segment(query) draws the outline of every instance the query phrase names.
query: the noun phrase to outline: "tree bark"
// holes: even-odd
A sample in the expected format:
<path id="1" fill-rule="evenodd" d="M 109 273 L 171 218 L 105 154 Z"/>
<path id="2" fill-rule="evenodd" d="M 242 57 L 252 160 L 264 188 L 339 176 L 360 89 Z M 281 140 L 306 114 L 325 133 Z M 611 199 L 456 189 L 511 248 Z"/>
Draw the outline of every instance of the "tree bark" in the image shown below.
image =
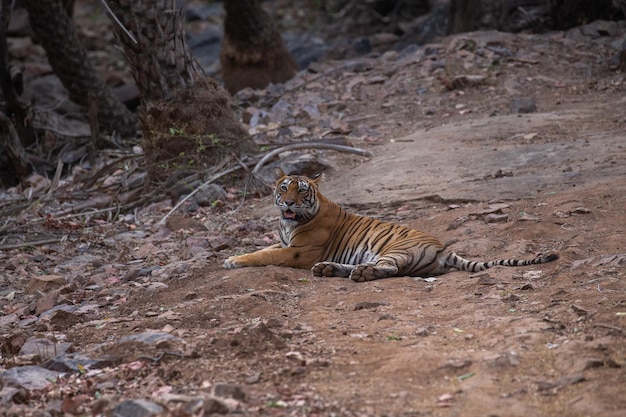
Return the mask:
<path id="1" fill-rule="evenodd" d="M 282 83 L 290 79 L 297 71 L 297 64 L 285 47 L 280 33 L 270 16 L 261 6 L 258 0 L 226 0 L 224 4 L 226 15 L 224 25 L 224 35 L 221 49 L 220 58 L 224 82 L 229 92 L 234 93 L 246 87 L 263 88 L 272 83 Z"/>
<path id="2" fill-rule="evenodd" d="M 78 40 L 71 17 L 66 8 L 60 0 L 23 0 L 23 4 L 28 11 L 32 29 L 47 54 L 48 60 L 54 71 L 68 91 L 71 100 L 87 109 L 90 98 L 96 101 L 98 109 L 98 117 L 101 129 L 106 132 L 117 132 L 123 136 L 133 136 L 136 132 L 136 117 L 112 93 L 106 84 L 97 74 L 87 57 L 86 51 Z"/>
<path id="3" fill-rule="evenodd" d="M 123 26 L 114 25 L 114 31 L 123 48 L 142 98 L 139 114 L 148 173 L 151 183 L 172 180 L 190 172 L 207 171 L 217 164 L 235 155 L 255 151 L 254 143 L 236 118 L 230 106 L 230 95 L 214 80 L 206 75 L 187 46 L 181 12 L 176 6 L 174 0 L 108 0 L 109 7 Z"/>

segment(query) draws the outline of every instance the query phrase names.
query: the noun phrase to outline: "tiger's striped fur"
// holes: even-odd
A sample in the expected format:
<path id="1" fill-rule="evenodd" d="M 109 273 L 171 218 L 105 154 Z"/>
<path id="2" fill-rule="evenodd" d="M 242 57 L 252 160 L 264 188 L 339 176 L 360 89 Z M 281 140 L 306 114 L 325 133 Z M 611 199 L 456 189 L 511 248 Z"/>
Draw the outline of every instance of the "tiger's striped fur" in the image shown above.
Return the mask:
<path id="1" fill-rule="evenodd" d="M 436 238 L 425 233 L 405 227 L 350 213 L 325 197 L 318 190 L 319 177 L 310 179 L 304 176 L 287 175 L 278 167 L 274 172 L 277 179 L 275 191 L 275 204 L 281 212 L 280 229 L 280 243 L 253 253 L 228 258 L 224 265 L 227 269 L 243 267 L 274 265 L 310 269 L 318 276 L 332 276 L 349 277 L 355 281 L 365 281 L 394 276 L 431 276 L 443 274 L 453 269 L 471 272 L 478 272 L 494 266 L 521 266 L 546 263 L 558 259 L 558 255 L 539 256 L 531 260 L 498 260 L 487 262 L 476 262 L 464 259 L 452 252 L 448 252 Z"/>

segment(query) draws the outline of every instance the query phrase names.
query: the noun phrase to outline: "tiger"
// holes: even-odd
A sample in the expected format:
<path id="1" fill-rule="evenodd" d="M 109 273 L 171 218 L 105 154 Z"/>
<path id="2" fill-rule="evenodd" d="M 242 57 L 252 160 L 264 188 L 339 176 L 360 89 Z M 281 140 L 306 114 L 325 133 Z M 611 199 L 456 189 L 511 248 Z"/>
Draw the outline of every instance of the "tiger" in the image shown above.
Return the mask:
<path id="1" fill-rule="evenodd" d="M 279 230 L 280 242 L 255 252 L 230 257 L 223 262 L 226 269 L 274 265 L 312 270 L 315 277 L 347 277 L 356 282 L 368 281 L 395 276 L 428 277 L 445 274 L 452 269 L 461 271 L 478 272 L 496 266 L 513 267 L 549 263 L 558 259 L 558 254 L 539 255 L 531 260 L 506 259 L 482 262 L 468 260 L 450 251 L 434 237 L 426 233 L 399 225 L 351 213 L 327 198 L 319 190 L 320 174 L 311 178 L 300 175 L 289 175 L 279 168 L 274 168 L 273 173 L 276 179 L 273 201 L 280 212 L 280 223 Z"/>

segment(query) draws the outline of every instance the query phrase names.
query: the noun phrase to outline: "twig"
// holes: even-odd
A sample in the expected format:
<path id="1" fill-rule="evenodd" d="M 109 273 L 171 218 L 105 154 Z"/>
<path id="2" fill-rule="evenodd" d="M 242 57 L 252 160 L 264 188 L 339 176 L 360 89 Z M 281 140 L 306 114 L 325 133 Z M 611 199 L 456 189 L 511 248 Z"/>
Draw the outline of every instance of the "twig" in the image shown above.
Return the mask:
<path id="1" fill-rule="evenodd" d="M 313 142 L 309 142 L 305 143 L 291 144 L 273 150 L 267 154 L 257 163 L 252 171 L 252 175 L 254 175 L 272 158 L 281 153 L 294 150 L 307 149 L 326 149 L 355 154 L 360 156 L 371 157 L 371 153 L 361 149 L 343 145 Z"/>
<path id="2" fill-rule="evenodd" d="M 86 190 L 94 185 L 97 181 L 102 176 L 115 170 L 120 163 L 130 159 L 141 157 L 143 155 L 135 154 L 128 154 L 124 155 L 101 168 L 88 179 L 83 183 L 82 190 Z"/>
<path id="3" fill-rule="evenodd" d="M 53 214 L 55 220 L 64 220 L 77 217 L 84 216 L 92 216 L 98 214 L 105 213 L 113 211 L 120 211 L 120 206 L 113 206 L 115 207 L 110 207 L 102 209 L 95 209 L 92 211 L 86 211 L 73 213 L 69 214 L 65 214 L 62 216 L 58 217 Z"/>
<path id="4" fill-rule="evenodd" d="M 132 33 L 124 26 L 115 14 L 110 8 L 106 1 L 104 0 L 100 0 L 100 3 L 105 7 L 107 15 L 109 15 L 110 19 L 129 37 L 134 44 L 138 44 L 137 40 L 136 39 Z"/>
<path id="5" fill-rule="evenodd" d="M 623 329 L 619 327 L 605 324 L 600 323 L 596 323 L 595 325 L 594 323 L 594 327 L 599 327 L 617 331 L 619 332 L 623 332 Z"/>
<path id="6" fill-rule="evenodd" d="M 47 199 L 51 197 L 53 192 L 58 188 L 59 181 L 62 174 L 62 170 L 64 165 L 63 161 L 60 158 L 57 163 L 57 167 L 55 173 L 55 174 L 49 187 L 49 189 L 44 198 L 45 199 Z"/>
<path id="7" fill-rule="evenodd" d="M 171 215 L 183 204 L 203 187 L 226 175 L 239 170 L 243 168 L 240 164 L 232 167 L 218 173 L 193 190 L 183 198 L 156 224 L 163 225 L 168 217 Z"/>
<path id="8" fill-rule="evenodd" d="M 43 240 L 37 241 L 27 242 L 16 244 L 0 246 L 0 251 L 10 250 L 14 249 L 18 249 L 23 247 L 34 246 L 39 246 L 53 243 L 57 243 L 62 241 L 67 237 L 62 237 L 64 238 L 59 238 Z"/>

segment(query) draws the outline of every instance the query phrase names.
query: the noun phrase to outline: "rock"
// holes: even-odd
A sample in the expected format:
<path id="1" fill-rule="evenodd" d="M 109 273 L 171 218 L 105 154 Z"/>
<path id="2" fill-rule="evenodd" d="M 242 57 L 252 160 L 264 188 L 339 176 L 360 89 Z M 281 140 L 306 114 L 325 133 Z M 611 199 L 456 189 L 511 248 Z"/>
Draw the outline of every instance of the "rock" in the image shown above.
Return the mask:
<path id="1" fill-rule="evenodd" d="M 591 210 L 584 207 L 578 207 L 571 210 L 568 212 L 571 214 L 587 214 L 591 213 Z"/>
<path id="2" fill-rule="evenodd" d="M 240 386 L 236 384 L 222 383 L 216 383 L 213 389 L 213 394 L 218 397 L 225 398 L 231 398 L 240 401 L 245 401 L 246 395 L 244 391 Z"/>
<path id="3" fill-rule="evenodd" d="M 0 391 L 0 404 L 4 404 L 7 405 L 11 403 L 16 403 L 23 404 L 27 403 L 29 397 L 29 393 L 23 388 L 14 387 L 8 386 L 4 386 Z"/>
<path id="4" fill-rule="evenodd" d="M 478 86 L 482 85 L 486 83 L 486 77 L 482 75 L 457 75 L 452 79 L 451 83 L 452 89 L 461 89 Z"/>
<path id="5" fill-rule="evenodd" d="M 50 315 L 49 322 L 50 325 L 53 330 L 58 330 L 62 331 L 65 330 L 79 322 L 80 320 L 78 316 L 72 312 L 69 312 L 62 309 L 55 311 Z"/>
<path id="6" fill-rule="evenodd" d="M 509 215 L 507 214 L 499 214 L 491 213 L 493 214 L 489 214 L 484 217 L 484 221 L 487 223 L 506 223 L 508 220 Z"/>
<path id="7" fill-rule="evenodd" d="M 57 342 L 41 337 L 30 337 L 23 345 L 19 351 L 19 355 L 38 355 L 43 360 L 55 357 L 56 356 L 65 354 L 72 346 L 72 344 L 68 342 Z"/>
<path id="8" fill-rule="evenodd" d="M 35 314 L 38 315 L 54 307 L 59 298 L 60 294 L 60 290 L 56 289 L 49 292 L 37 300 L 35 310 Z"/>
<path id="9" fill-rule="evenodd" d="M 166 284 L 161 282 L 150 282 L 148 286 L 145 289 L 146 292 L 155 293 L 160 292 L 170 287 Z"/>
<path id="10" fill-rule="evenodd" d="M 132 399 L 123 401 L 113 408 L 112 413 L 112 417 L 149 417 L 158 415 L 164 411 L 163 407 L 153 402 L 140 399 Z"/>
<path id="11" fill-rule="evenodd" d="M 65 277 L 60 275 L 40 275 L 32 278 L 28 284 L 26 289 L 26 293 L 31 294 L 35 294 L 38 292 L 48 292 L 59 288 L 67 283 Z"/>
<path id="12" fill-rule="evenodd" d="M 561 389 L 570 385 L 585 381 L 585 377 L 581 374 L 575 374 L 563 377 L 559 379 L 552 381 L 544 380 L 546 381 L 537 381 L 537 387 L 539 391 L 558 391 Z"/>
<path id="13" fill-rule="evenodd" d="M 227 194 L 224 188 L 216 184 L 211 183 L 206 185 L 201 186 L 199 190 L 194 194 L 194 197 L 199 206 L 210 206 L 214 203 L 219 200 L 224 200 Z M 201 224 L 202 228 L 197 228 L 194 230 L 208 230 Z"/>
<path id="14" fill-rule="evenodd" d="M 387 306 L 390 304 L 387 302 L 360 302 L 355 305 L 354 309 L 355 311 L 365 309 L 372 309 L 376 308 L 380 306 Z"/>
<path id="15" fill-rule="evenodd" d="M 18 317 L 16 313 L 12 313 L 2 316 L 0 316 L 0 329 L 11 326 L 19 321 Z"/>
<path id="16" fill-rule="evenodd" d="M 254 384 L 260 382 L 261 378 L 261 374 L 260 373 L 256 373 L 256 374 L 251 375 L 246 378 L 245 381 L 248 384 Z"/>
<path id="17" fill-rule="evenodd" d="M 0 374 L 0 380 L 5 386 L 9 384 L 15 386 L 22 387 L 28 390 L 34 390 L 43 389 L 53 383 L 56 379 L 65 374 L 63 373 L 46 369 L 39 366 L 29 365 L 25 366 L 21 366 L 8 369 Z"/>
<path id="18" fill-rule="evenodd" d="M 28 335 L 24 332 L 18 332 L 6 337 L 4 341 L 0 347 L 0 351 L 7 353 L 11 355 L 19 354 L 19 353 L 28 339 Z"/>
<path id="19" fill-rule="evenodd" d="M 121 363 L 121 359 L 110 356 L 106 356 L 103 358 L 94 359 L 82 353 L 70 353 L 68 354 L 59 354 L 43 363 L 41 366 L 47 369 L 60 372 L 81 372 L 87 369 L 100 369 L 115 366 Z"/>
<path id="20" fill-rule="evenodd" d="M 527 97 L 516 97 L 511 100 L 510 105 L 510 109 L 512 113 L 521 114 L 531 113 L 536 111 L 537 109 L 535 101 L 531 98 Z"/>
<path id="21" fill-rule="evenodd" d="M 589 264 L 593 267 L 606 266 L 612 266 L 617 267 L 626 264 L 626 254 L 613 254 L 611 255 L 603 255 L 596 257 L 592 257 L 572 262 L 572 268 L 577 269 L 585 265 Z"/>
<path id="22" fill-rule="evenodd" d="M 56 312 L 59 311 L 64 311 L 70 313 L 71 313 L 75 312 L 78 308 L 78 307 L 74 305 L 64 304 L 60 304 L 41 313 L 40 318 L 51 316 Z"/>
<path id="23" fill-rule="evenodd" d="M 494 278 L 487 273 L 481 276 L 480 276 L 478 281 L 479 285 L 495 285 L 499 282 Z"/>
<path id="24" fill-rule="evenodd" d="M 119 339 L 118 343 L 132 342 L 136 342 L 141 343 L 148 345 L 159 345 L 163 343 L 176 342 L 180 343 L 184 343 L 183 339 L 174 336 L 167 333 L 159 332 L 144 332 L 125 336 Z"/>
<path id="25" fill-rule="evenodd" d="M 196 415 L 207 416 L 215 414 L 226 414 L 230 412 L 229 407 L 221 399 L 209 396 L 205 396 L 204 398 L 197 398 L 190 401 L 185 404 L 184 409 L 190 415 Z"/>

